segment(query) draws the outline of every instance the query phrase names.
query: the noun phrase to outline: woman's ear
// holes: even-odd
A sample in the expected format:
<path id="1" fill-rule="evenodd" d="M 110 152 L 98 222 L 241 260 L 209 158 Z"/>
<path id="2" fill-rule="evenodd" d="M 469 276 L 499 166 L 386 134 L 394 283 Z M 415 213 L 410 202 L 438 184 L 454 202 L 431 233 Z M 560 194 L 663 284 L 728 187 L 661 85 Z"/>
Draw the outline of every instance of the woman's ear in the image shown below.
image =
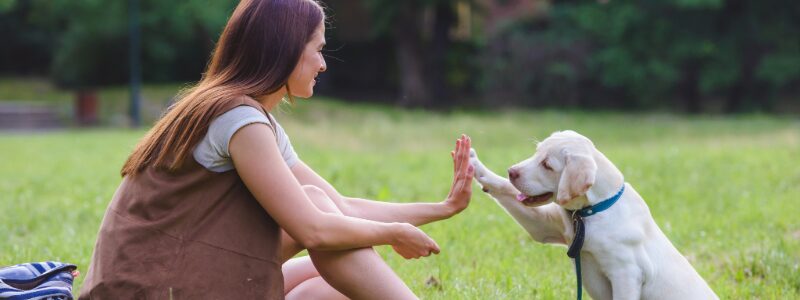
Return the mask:
<path id="1" fill-rule="evenodd" d="M 589 188 L 594 184 L 597 168 L 596 162 L 590 154 L 571 154 L 565 151 L 565 165 L 560 178 L 556 199 L 559 205 L 563 205 L 575 198 L 585 195 Z"/>

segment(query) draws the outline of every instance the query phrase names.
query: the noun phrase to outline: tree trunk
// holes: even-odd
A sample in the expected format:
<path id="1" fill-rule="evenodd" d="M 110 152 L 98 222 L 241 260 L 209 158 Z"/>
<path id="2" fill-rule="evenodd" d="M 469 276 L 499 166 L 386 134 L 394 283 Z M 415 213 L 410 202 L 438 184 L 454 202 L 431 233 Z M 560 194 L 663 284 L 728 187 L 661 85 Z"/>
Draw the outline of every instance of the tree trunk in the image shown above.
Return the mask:
<path id="1" fill-rule="evenodd" d="M 692 114 L 697 114 L 701 112 L 699 85 L 698 83 L 700 66 L 698 60 L 690 60 L 685 64 L 684 71 L 684 79 L 681 90 L 681 94 L 683 98 L 686 112 Z"/>
<path id="2" fill-rule="evenodd" d="M 406 3 L 398 13 L 393 32 L 396 50 L 400 84 L 400 92 L 397 104 L 406 107 L 430 107 L 432 98 L 430 90 L 424 75 L 424 61 L 421 50 L 423 46 L 419 21 L 421 18 L 421 9 L 418 5 L 411 3 Z"/>
<path id="3" fill-rule="evenodd" d="M 736 113 L 742 111 L 744 100 L 752 82 L 751 72 L 755 69 L 748 67 L 748 61 L 752 59 L 747 56 L 751 55 L 749 48 L 748 36 L 751 32 L 737 34 L 744 37 L 745 42 L 743 43 L 744 49 L 739 48 L 739 56 L 738 65 L 740 73 L 737 80 L 728 90 L 727 100 L 724 104 L 724 112 L 729 113 Z M 722 11 L 717 30 L 718 36 L 729 36 L 731 31 L 736 30 L 735 26 L 748 16 L 745 15 L 746 1 L 737 0 L 739 1 L 726 1 Z"/>
<path id="4" fill-rule="evenodd" d="M 428 63 L 433 101 L 435 106 L 444 108 L 453 106 L 454 102 L 449 96 L 449 89 L 447 81 L 447 54 L 451 44 L 450 31 L 451 27 L 456 21 L 456 16 L 452 6 L 449 3 L 441 2 L 435 6 L 435 15 L 432 45 L 432 53 L 430 57 L 430 62 Z"/>

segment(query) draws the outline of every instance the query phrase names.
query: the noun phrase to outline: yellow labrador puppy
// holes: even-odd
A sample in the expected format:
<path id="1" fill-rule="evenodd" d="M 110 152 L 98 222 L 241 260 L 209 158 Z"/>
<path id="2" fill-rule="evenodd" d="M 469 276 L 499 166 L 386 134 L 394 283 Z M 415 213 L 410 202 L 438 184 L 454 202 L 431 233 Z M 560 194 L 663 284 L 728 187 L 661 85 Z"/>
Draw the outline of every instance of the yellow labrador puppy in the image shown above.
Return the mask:
<path id="1" fill-rule="evenodd" d="M 513 166 L 508 171 L 509 179 L 494 174 L 481 163 L 473 149 L 470 162 L 475 168 L 475 179 L 537 242 L 570 245 L 576 250 L 584 287 L 593 299 L 719 299 L 688 262 L 671 243 L 654 221 L 645 202 L 630 184 L 625 183 L 622 173 L 597 149 L 589 139 L 573 131 L 556 132 L 538 144 L 537 151 L 532 157 Z M 576 229 L 580 227 L 584 227 L 577 236 Z M 582 249 L 578 243 L 582 234 Z"/>

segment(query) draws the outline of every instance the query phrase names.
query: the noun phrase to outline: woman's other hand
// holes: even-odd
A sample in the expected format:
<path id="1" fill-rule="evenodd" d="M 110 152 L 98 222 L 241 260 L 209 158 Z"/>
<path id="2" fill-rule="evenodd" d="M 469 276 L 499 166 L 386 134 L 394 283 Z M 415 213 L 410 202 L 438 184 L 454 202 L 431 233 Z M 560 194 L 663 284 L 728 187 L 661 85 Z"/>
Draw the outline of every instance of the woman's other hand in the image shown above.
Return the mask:
<path id="1" fill-rule="evenodd" d="M 403 257 L 407 259 L 417 258 L 430 256 L 432 254 L 438 254 L 440 249 L 437 243 L 420 229 L 408 223 L 393 223 L 397 225 L 398 231 L 391 245 L 394 250 Z"/>
<path id="2" fill-rule="evenodd" d="M 469 136 L 463 134 L 456 142 L 455 150 L 450 152 L 453 159 L 454 167 L 454 177 L 450 192 L 444 202 L 445 205 L 451 209 L 451 215 L 454 215 L 464 210 L 468 205 L 470 201 L 472 193 L 472 181 L 474 174 L 474 169 L 469 162 L 469 154 L 471 147 L 471 140 Z"/>

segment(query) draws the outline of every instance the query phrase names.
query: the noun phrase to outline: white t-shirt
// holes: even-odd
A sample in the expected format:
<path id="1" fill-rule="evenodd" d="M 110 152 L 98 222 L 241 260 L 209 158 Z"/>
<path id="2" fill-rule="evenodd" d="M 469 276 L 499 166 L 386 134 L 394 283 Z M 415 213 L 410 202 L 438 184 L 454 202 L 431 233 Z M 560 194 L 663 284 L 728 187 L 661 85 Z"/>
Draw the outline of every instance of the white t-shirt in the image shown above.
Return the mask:
<path id="1" fill-rule="evenodd" d="M 193 155 L 196 161 L 207 169 L 214 172 L 224 172 L 234 169 L 233 161 L 231 159 L 228 147 L 230 140 L 234 133 L 244 126 L 253 123 L 263 123 L 269 126 L 274 126 L 278 146 L 284 160 L 290 168 L 299 161 L 299 159 L 293 148 L 289 139 L 282 127 L 275 121 L 273 125 L 270 119 L 274 121 L 274 118 L 268 118 L 260 111 L 254 107 L 243 105 L 232 109 L 219 116 L 211 122 L 207 133 L 193 151 Z"/>

